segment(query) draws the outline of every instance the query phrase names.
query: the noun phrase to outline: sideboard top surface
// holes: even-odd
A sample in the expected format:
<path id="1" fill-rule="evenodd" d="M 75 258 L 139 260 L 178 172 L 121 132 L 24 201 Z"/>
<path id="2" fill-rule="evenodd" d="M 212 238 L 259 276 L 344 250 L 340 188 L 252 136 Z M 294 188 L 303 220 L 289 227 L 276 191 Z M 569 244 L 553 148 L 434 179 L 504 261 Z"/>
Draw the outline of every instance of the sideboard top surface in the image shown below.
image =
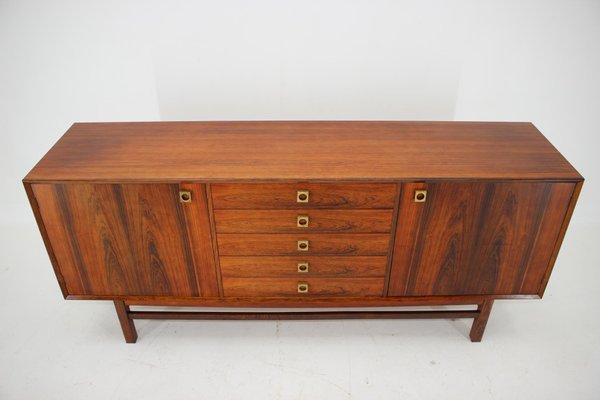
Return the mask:
<path id="1" fill-rule="evenodd" d="M 582 180 L 581 176 L 538 130 L 530 123 L 486 122 L 380 122 L 271 121 L 267 122 L 150 122 L 128 123 L 75 123 L 26 176 L 25 181 L 225 181 L 388 180 L 451 179 L 519 179 Z"/>

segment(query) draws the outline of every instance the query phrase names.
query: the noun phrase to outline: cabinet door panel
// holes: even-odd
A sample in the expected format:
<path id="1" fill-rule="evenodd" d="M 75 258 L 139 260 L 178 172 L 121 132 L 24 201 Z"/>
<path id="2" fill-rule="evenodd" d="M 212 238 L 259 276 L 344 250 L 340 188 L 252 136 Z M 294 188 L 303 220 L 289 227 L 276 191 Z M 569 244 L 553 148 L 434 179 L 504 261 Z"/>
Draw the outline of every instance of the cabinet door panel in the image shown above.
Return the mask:
<path id="1" fill-rule="evenodd" d="M 169 296 L 201 296 L 199 280 L 202 269 L 210 270 L 212 265 L 197 265 L 202 258 L 200 252 L 207 252 L 211 249 L 197 247 L 198 232 L 190 232 L 185 216 L 192 211 L 192 215 L 205 214 L 208 222 L 203 185 L 192 185 L 194 200 L 190 203 L 180 204 L 178 196 L 179 184 L 34 184 L 33 190 L 54 252 L 67 287 L 67 293 L 74 295 L 146 295 Z M 204 235 L 205 243 L 211 244 L 210 227 L 206 224 Z M 210 257 L 204 257 L 205 261 L 210 262 Z"/>
<path id="2" fill-rule="evenodd" d="M 537 294 L 545 274 L 575 185 L 571 183 L 527 182 L 432 182 L 403 184 L 388 295 L 396 296 L 492 294 Z M 414 192 L 418 189 L 427 189 L 426 202 L 414 202 Z"/>

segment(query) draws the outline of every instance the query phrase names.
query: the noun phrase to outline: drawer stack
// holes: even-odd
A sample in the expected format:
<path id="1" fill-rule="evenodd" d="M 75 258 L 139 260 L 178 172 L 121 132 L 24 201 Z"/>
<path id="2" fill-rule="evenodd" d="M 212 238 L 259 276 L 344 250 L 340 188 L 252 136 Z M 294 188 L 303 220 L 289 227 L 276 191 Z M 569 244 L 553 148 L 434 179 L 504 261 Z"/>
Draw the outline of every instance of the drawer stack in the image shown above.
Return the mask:
<path id="1" fill-rule="evenodd" d="M 286 184 L 212 184 L 211 191 L 224 296 L 237 297 L 321 296 L 379 296 L 383 294 L 396 193 L 396 184 Z"/>

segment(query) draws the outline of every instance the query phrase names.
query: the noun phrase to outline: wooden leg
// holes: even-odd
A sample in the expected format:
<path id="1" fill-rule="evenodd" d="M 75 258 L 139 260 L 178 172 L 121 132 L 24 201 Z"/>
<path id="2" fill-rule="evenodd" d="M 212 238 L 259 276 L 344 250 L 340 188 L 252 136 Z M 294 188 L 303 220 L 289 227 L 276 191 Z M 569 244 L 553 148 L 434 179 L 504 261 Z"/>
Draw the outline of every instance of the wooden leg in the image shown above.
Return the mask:
<path id="1" fill-rule="evenodd" d="M 470 333 L 470 338 L 472 342 L 481 342 L 487 323 L 494 302 L 493 298 L 489 300 L 486 300 L 482 303 L 478 305 L 479 315 L 474 319 Z"/>
<path id="2" fill-rule="evenodd" d="M 136 343 L 137 339 L 137 332 L 134 323 L 133 319 L 131 319 L 129 315 L 130 311 L 129 306 L 126 305 L 124 301 L 116 300 L 114 302 L 115 307 L 119 320 L 125 339 L 127 343 Z"/>

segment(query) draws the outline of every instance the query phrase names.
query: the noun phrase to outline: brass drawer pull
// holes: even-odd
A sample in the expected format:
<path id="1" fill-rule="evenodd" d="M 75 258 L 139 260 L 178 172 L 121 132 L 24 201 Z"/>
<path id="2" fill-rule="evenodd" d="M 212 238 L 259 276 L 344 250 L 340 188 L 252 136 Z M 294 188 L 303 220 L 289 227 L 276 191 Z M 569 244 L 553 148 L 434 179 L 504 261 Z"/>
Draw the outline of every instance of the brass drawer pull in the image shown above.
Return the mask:
<path id="1" fill-rule="evenodd" d="M 307 240 L 298 240 L 297 243 L 297 250 L 300 251 L 308 251 L 309 249 L 309 241 Z"/>
<path id="2" fill-rule="evenodd" d="M 181 190 L 180 192 L 179 190 L 179 196 L 180 202 L 184 203 L 188 203 L 192 201 L 192 196 L 190 191 L 185 191 Z"/>
<path id="3" fill-rule="evenodd" d="M 297 287 L 298 293 L 308 293 L 309 289 L 308 283 L 306 282 L 298 282 Z"/>
<path id="4" fill-rule="evenodd" d="M 415 190 L 414 201 L 417 202 L 424 202 L 426 201 L 427 191 L 425 190 Z"/>
<path id="5" fill-rule="evenodd" d="M 310 219 L 309 216 L 305 215 L 300 215 L 298 216 L 297 217 L 297 227 L 308 227 Z"/>
<path id="6" fill-rule="evenodd" d="M 309 201 L 309 191 L 307 190 L 298 190 L 297 193 L 297 202 L 300 203 L 308 203 Z"/>
<path id="7" fill-rule="evenodd" d="M 307 262 L 301 262 L 297 263 L 297 272 L 301 273 L 305 273 L 309 272 L 309 263 Z"/>

